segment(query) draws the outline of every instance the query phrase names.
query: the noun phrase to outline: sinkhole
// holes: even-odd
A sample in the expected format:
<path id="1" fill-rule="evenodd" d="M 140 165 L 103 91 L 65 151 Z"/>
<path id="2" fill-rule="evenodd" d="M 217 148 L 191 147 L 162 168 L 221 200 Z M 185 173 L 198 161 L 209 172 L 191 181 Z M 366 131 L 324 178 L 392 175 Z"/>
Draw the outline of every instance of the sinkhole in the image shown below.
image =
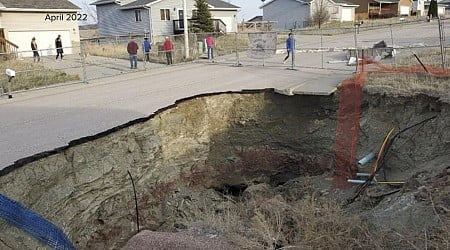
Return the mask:
<path id="1" fill-rule="evenodd" d="M 287 96 L 276 93 L 271 89 L 264 90 L 207 94 L 184 99 L 145 118 L 138 119 L 96 135 L 73 141 L 67 146 L 24 159 L 2 171 L 0 179 L 1 193 L 22 203 L 60 227 L 69 237 L 78 249 L 119 249 L 137 232 L 136 209 L 131 177 L 134 180 L 140 228 L 158 231 L 168 231 L 184 228 L 186 218 L 191 218 L 209 206 L 220 212 L 220 202 L 226 194 L 242 199 L 253 185 L 264 184 L 272 188 L 279 188 L 301 177 L 332 174 L 334 170 L 334 151 L 338 99 L 337 95 L 323 96 L 295 95 Z M 402 127 L 414 120 L 414 114 L 421 116 L 445 113 L 448 118 L 448 106 L 431 97 L 422 96 L 414 99 L 374 95 L 364 97 L 360 127 L 360 137 L 358 145 L 358 156 L 366 154 L 382 141 L 387 128 L 394 126 Z M 436 122 L 430 125 L 433 131 L 420 129 L 415 135 L 414 140 L 420 140 L 421 150 L 402 143 L 408 150 L 394 150 L 398 163 L 392 175 L 404 173 L 410 167 L 425 162 L 430 154 L 438 155 L 442 149 L 436 141 L 444 141 L 449 136 L 440 134 L 449 118 L 444 122 Z M 19 249 L 34 248 L 37 243 L 27 235 L 4 222 L 0 222 L 3 235 L 12 235 L 1 243 Z M 440 109 L 429 109 L 438 105 Z"/>

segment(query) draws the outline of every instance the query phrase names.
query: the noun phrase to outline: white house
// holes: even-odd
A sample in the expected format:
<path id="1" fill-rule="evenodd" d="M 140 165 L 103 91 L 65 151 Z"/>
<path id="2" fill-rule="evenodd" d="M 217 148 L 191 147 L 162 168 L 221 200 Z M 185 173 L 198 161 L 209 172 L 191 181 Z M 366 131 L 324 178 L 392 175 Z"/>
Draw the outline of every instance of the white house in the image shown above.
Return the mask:
<path id="1" fill-rule="evenodd" d="M 42 50 L 42 55 L 47 55 L 56 54 L 55 47 L 55 40 L 58 35 L 61 35 L 62 42 L 64 47 L 71 47 L 79 42 L 79 38 L 78 19 L 85 18 L 83 14 L 79 13 L 80 8 L 66 0 L 0 0 L 0 53 L 8 53 L 11 48 L 15 48 L 20 57 L 27 57 L 32 56 L 31 47 L 30 45 L 32 37 L 36 38 L 38 48 Z M 72 48 L 64 48 L 65 54 L 72 54 Z"/>
<path id="2" fill-rule="evenodd" d="M 150 35 L 151 37 L 169 35 L 183 33 L 183 17 L 185 14 L 188 19 L 192 18 L 193 13 L 196 9 L 194 0 L 187 0 L 187 11 L 183 10 L 183 1 L 179 0 L 97 0 L 91 4 L 96 6 L 98 23 L 99 36 L 118 36 L 132 34 Z M 237 31 L 237 21 L 236 17 L 239 7 L 220 0 L 208 0 L 209 8 L 213 19 L 215 19 L 217 26 L 223 32 L 233 32 Z"/>
<path id="3" fill-rule="evenodd" d="M 355 10 L 359 5 L 348 2 L 344 0 L 271 0 L 260 7 L 263 11 L 263 21 L 276 21 L 276 27 L 279 29 L 290 29 L 301 28 L 307 26 L 312 16 L 319 7 L 317 6 L 324 6 L 330 15 L 330 21 L 337 21 L 342 22 L 355 20 Z"/>

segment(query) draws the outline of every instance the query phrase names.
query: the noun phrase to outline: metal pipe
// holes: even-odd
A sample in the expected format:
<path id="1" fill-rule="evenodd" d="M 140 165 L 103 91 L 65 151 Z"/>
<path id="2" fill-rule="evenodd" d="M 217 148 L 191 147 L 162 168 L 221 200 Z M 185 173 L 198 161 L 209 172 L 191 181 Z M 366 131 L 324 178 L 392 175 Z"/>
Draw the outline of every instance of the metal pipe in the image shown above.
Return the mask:
<path id="1" fill-rule="evenodd" d="M 372 174 L 368 173 L 357 173 L 356 176 L 359 177 L 368 177 Z"/>
<path id="2" fill-rule="evenodd" d="M 185 56 L 186 61 L 189 57 L 189 43 L 188 38 L 189 40 L 188 30 L 187 13 L 187 4 L 186 0 L 183 0 L 183 17 L 184 33 L 184 37 L 185 55 Z"/>
<path id="3" fill-rule="evenodd" d="M 371 152 L 362 158 L 357 162 L 358 164 L 358 165 L 362 166 L 368 163 L 369 162 L 376 156 L 374 152 Z"/>
<path id="4" fill-rule="evenodd" d="M 355 184 L 363 184 L 367 181 L 366 180 L 362 180 L 348 179 L 348 181 L 347 179 L 348 183 Z"/>

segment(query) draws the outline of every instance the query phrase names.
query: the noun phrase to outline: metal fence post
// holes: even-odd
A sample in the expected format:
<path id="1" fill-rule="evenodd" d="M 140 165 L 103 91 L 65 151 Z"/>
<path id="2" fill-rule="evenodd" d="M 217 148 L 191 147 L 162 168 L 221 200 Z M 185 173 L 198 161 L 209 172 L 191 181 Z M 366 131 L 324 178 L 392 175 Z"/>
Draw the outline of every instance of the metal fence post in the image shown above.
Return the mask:
<path id="1" fill-rule="evenodd" d="M 240 62 L 238 48 L 239 47 L 238 44 L 238 40 L 237 38 L 238 34 L 239 33 L 235 32 L 235 44 L 236 60 L 237 60 L 235 65 L 233 66 L 240 67 L 243 65 Z"/>
<path id="2" fill-rule="evenodd" d="M 85 53 L 83 44 L 81 41 L 80 46 L 80 53 L 82 66 L 83 82 L 84 83 L 88 84 L 87 75 L 87 71 L 85 59 L 86 54 Z"/>
<path id="3" fill-rule="evenodd" d="M 445 55 L 445 51 L 443 42 L 445 37 L 444 36 L 444 24 L 439 15 L 438 17 L 439 35 L 440 44 L 441 56 L 441 63 L 442 69 L 445 69 L 445 60 L 446 62 Z"/>
<path id="4" fill-rule="evenodd" d="M 320 29 L 321 33 L 320 37 L 320 41 L 321 57 L 321 69 L 325 68 L 324 67 L 323 65 L 324 63 L 324 56 L 323 41 L 323 31 L 324 30 Z"/>
<path id="5" fill-rule="evenodd" d="M 358 55 L 357 40 L 357 35 L 358 29 L 356 24 L 355 23 L 354 34 L 355 50 L 356 66 L 355 72 L 358 72 L 358 68 L 359 60 Z"/>

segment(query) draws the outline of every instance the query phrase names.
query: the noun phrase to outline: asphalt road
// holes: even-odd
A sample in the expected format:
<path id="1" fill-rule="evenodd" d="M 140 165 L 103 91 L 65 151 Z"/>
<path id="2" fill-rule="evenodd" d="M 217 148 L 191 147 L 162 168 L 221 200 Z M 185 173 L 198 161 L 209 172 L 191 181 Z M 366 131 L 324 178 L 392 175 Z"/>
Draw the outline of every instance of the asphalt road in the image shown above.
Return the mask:
<path id="1" fill-rule="evenodd" d="M 24 92 L 14 94 L 14 98 L 8 99 L 4 96 L 0 97 L 0 170 L 17 160 L 38 153 L 66 145 L 72 140 L 96 134 L 134 119 L 147 116 L 162 108 L 172 104 L 179 99 L 199 94 L 205 93 L 251 89 L 274 88 L 282 93 L 293 94 L 328 94 L 334 91 L 338 84 L 353 73 L 351 67 L 341 64 L 322 69 L 317 66 L 326 61 L 344 57 L 344 52 L 326 53 L 324 61 L 319 53 L 303 53 L 297 56 L 297 70 L 288 70 L 280 63 L 285 55 L 277 55 L 266 62 L 264 67 L 259 63 L 247 66 L 243 57 L 244 67 L 234 67 L 226 63 L 195 63 L 161 67 L 150 70 L 93 80 L 88 84 L 77 84 Z M 380 31 L 362 32 L 358 35 L 359 44 L 369 47 L 377 41 L 384 40 L 389 44 L 392 39 L 396 45 L 407 46 L 418 43 L 438 44 L 437 23 L 424 23 L 426 24 L 394 28 L 391 34 L 390 29 Z M 323 43 L 329 47 L 352 47 L 355 38 L 351 33 L 339 36 L 323 37 Z M 302 48 L 319 46 L 318 36 L 297 36 Z"/>

